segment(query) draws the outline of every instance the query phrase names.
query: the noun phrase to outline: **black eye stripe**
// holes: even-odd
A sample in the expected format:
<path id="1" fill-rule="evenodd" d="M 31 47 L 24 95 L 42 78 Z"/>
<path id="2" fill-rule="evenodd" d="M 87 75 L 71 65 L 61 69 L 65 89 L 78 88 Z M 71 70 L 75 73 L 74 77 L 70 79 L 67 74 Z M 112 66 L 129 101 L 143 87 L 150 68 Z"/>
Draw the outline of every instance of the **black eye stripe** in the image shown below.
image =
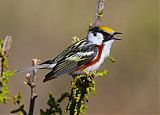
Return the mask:
<path id="1" fill-rule="evenodd" d="M 103 34 L 103 36 L 110 36 L 110 34 L 103 31 L 99 32 Z"/>
<path id="2" fill-rule="evenodd" d="M 104 38 L 103 42 L 105 42 L 111 40 L 111 37 L 109 36 L 104 36 Z"/>

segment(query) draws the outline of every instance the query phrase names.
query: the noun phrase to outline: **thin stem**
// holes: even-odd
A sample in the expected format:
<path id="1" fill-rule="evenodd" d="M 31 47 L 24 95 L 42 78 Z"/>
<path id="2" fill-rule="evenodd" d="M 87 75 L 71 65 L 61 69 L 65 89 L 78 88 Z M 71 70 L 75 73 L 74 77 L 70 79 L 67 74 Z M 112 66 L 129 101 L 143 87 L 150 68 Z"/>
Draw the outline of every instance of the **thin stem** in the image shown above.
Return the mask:
<path id="1" fill-rule="evenodd" d="M 33 98 L 32 99 L 31 97 L 30 102 L 29 115 L 33 115 L 35 102 L 36 97 Z"/>
<path id="2" fill-rule="evenodd" d="M 37 75 L 36 77 L 37 71 L 37 69 L 34 69 L 32 75 L 29 75 L 29 74 L 26 76 L 28 81 L 28 85 L 29 85 L 31 89 L 30 104 L 29 111 L 29 115 L 33 115 L 34 110 L 35 100 L 37 97 L 38 96 L 36 92 L 36 81 Z M 33 59 L 32 62 L 32 66 L 36 66 L 38 63 L 38 59 Z"/>
<path id="3" fill-rule="evenodd" d="M 3 77 L 4 64 L 4 59 L 3 55 L 1 55 L 0 60 L 0 76 Z"/>
<path id="4" fill-rule="evenodd" d="M 97 0 L 96 9 L 96 11 L 93 23 L 93 27 L 100 25 L 101 25 L 101 20 L 104 8 L 104 6 L 105 0 Z"/>
<path id="5" fill-rule="evenodd" d="M 10 36 L 6 36 L 4 42 L 2 46 L 2 50 L 0 56 L 0 76 L 3 77 L 4 65 L 6 55 L 12 44 L 12 37 Z"/>

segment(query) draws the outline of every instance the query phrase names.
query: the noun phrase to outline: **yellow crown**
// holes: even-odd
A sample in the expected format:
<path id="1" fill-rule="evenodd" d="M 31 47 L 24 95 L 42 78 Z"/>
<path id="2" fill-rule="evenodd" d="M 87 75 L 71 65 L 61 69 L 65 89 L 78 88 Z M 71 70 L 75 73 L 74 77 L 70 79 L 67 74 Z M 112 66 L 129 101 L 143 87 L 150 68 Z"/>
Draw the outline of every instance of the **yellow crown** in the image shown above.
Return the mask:
<path id="1" fill-rule="evenodd" d="M 114 31 L 110 28 L 106 26 L 100 26 L 99 28 L 104 31 L 108 32 L 109 33 L 113 33 Z"/>

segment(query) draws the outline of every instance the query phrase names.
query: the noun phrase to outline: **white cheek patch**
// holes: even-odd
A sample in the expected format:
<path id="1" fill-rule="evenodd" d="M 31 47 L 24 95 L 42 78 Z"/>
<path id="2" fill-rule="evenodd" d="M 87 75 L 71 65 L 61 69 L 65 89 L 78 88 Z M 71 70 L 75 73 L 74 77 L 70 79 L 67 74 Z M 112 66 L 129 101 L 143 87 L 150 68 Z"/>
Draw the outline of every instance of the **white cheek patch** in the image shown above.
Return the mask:
<path id="1" fill-rule="evenodd" d="M 97 32 L 96 36 L 93 36 L 95 35 L 91 32 L 89 32 L 88 35 L 88 41 L 93 43 L 94 44 L 101 45 L 103 41 L 103 35 L 102 34 Z"/>

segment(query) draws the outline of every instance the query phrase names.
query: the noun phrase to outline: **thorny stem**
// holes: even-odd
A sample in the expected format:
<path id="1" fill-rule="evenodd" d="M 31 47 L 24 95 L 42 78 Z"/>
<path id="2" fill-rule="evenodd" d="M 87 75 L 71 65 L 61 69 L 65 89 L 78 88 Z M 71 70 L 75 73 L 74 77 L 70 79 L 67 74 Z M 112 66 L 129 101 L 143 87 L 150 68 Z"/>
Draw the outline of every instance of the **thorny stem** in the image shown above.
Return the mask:
<path id="1" fill-rule="evenodd" d="M 36 92 L 36 82 L 37 74 L 36 76 L 37 72 L 37 69 L 34 69 L 32 75 L 28 74 L 26 76 L 27 80 L 27 84 L 29 85 L 31 89 L 30 104 L 29 111 L 29 115 L 33 115 L 34 108 L 35 102 L 35 100 L 37 97 L 38 96 Z M 36 58 L 37 59 L 32 59 L 32 66 L 36 66 L 38 64 L 39 60 Z"/>

